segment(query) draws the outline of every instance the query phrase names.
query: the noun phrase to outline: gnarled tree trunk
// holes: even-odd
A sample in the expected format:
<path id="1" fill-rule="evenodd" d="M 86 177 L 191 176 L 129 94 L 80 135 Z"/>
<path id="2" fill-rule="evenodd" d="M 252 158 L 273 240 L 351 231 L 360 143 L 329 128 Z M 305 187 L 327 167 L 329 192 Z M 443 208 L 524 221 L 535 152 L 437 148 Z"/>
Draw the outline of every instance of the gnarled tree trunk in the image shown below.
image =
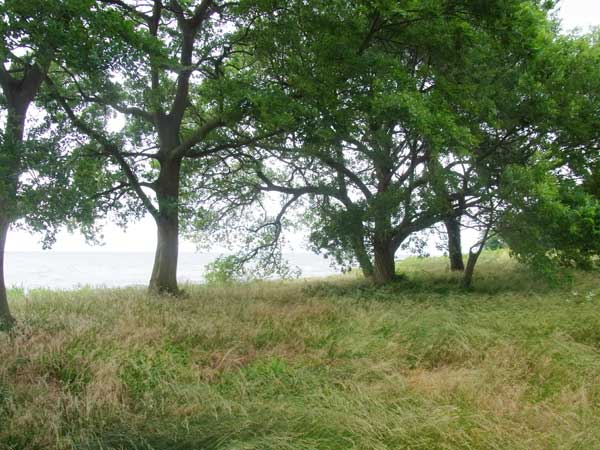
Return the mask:
<path id="1" fill-rule="evenodd" d="M 464 272 L 463 281 L 463 287 L 468 289 L 471 288 L 474 271 L 477 261 L 481 253 L 480 249 L 479 251 L 474 252 L 470 250 L 469 255 L 467 262 L 466 268 Z"/>
<path id="2" fill-rule="evenodd" d="M 386 242 L 387 243 L 375 243 L 374 248 L 374 264 L 373 281 L 377 284 L 384 284 L 393 281 L 396 277 L 395 258 L 395 250 L 391 244 Z"/>
<path id="3" fill-rule="evenodd" d="M 470 248 L 466 267 L 463 278 L 463 287 L 468 289 L 471 288 L 474 271 L 479 257 L 483 251 L 484 248 L 490 237 L 491 230 L 494 224 L 494 220 L 490 220 L 479 242 Z"/>
<path id="4" fill-rule="evenodd" d="M 179 193 L 181 160 L 167 160 L 161 163 L 161 170 L 156 185 L 157 198 L 159 205 L 159 210 L 155 220 L 157 227 L 157 243 L 153 270 L 149 285 L 150 291 L 173 294 L 178 294 L 177 275 L 179 228 Z"/>
<path id="5" fill-rule="evenodd" d="M 156 220 L 157 228 L 157 244 L 153 269 L 149 287 L 153 292 L 174 294 L 178 294 L 177 275 L 178 253 L 178 224 L 176 218 L 160 217 Z"/>
<path id="6" fill-rule="evenodd" d="M 460 219 L 457 217 L 452 217 L 444 221 L 448 237 L 448 248 L 450 264 L 450 269 L 453 271 L 464 271 L 465 269 L 462 253 L 461 231 L 460 226 Z"/>

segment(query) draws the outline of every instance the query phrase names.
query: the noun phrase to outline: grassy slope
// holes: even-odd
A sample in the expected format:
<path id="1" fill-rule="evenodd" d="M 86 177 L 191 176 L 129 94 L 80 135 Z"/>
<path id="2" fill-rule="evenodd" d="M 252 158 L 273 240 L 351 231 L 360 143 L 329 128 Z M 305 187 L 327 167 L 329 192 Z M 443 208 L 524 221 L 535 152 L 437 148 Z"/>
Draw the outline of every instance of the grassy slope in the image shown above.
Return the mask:
<path id="1" fill-rule="evenodd" d="M 14 337 L 0 336 L 0 448 L 21 449 L 119 448 L 134 449 L 503 449 L 600 449 L 600 277 L 596 274 L 578 274 L 573 285 L 553 289 L 499 253 L 485 254 L 473 293 L 458 290 L 444 260 L 409 260 L 400 264 L 408 279 L 392 287 L 373 289 L 350 277 L 323 281 L 277 282 L 225 287 L 190 287 L 188 299 L 148 299 L 142 290 L 85 290 L 63 293 L 33 292 L 26 296 L 13 291 L 12 307 L 21 324 Z"/>

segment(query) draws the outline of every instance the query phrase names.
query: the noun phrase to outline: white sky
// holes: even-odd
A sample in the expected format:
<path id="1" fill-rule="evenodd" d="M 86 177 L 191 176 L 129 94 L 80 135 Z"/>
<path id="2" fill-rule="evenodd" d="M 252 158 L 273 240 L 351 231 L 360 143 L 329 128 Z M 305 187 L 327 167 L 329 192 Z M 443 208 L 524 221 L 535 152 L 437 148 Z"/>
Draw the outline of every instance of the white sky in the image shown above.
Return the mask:
<path id="1" fill-rule="evenodd" d="M 134 252 L 154 252 L 156 231 L 152 218 L 147 218 L 138 223 L 131 224 L 126 231 L 108 223 L 104 229 L 105 244 L 101 246 L 88 246 L 80 235 L 64 232 L 59 235 L 53 250 L 62 252 L 95 251 Z M 600 25 L 600 0 L 562 0 L 559 7 L 558 14 L 562 21 L 564 32 L 577 28 L 585 31 L 590 27 Z M 11 231 L 8 236 L 7 251 L 40 251 L 39 236 L 34 236 L 22 231 Z M 195 251 L 195 245 L 182 239 L 180 246 L 181 251 Z M 300 242 L 294 245 L 294 250 L 302 250 L 302 246 Z"/>
<path id="2" fill-rule="evenodd" d="M 559 9 L 558 14 L 562 22 L 563 28 L 566 32 L 567 31 L 577 28 L 587 31 L 589 27 L 597 26 L 600 25 L 600 0 L 562 0 L 559 5 Z"/>

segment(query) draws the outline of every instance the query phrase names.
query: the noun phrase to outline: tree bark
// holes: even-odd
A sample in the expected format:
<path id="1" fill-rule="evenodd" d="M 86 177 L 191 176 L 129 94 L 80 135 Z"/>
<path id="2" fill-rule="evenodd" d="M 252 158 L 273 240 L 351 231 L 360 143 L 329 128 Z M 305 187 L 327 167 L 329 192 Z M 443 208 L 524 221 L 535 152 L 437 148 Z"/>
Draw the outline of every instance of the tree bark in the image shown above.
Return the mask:
<path id="1" fill-rule="evenodd" d="M 157 228 L 157 243 L 154 264 L 149 287 L 151 291 L 159 293 L 178 294 L 177 275 L 178 253 L 178 224 L 176 219 L 165 217 L 160 217 L 156 220 Z"/>
<path id="2" fill-rule="evenodd" d="M 0 156 L 0 328 L 10 328 L 14 323 L 14 319 L 11 314 L 9 308 L 4 275 L 4 264 L 6 240 L 11 223 L 17 215 L 16 206 L 16 199 L 20 169 L 20 146 L 23 142 L 26 113 L 31 100 L 27 97 L 19 96 L 17 90 L 4 88 L 4 92 L 8 100 L 6 127 L 4 134 L 4 147 Z"/>
<path id="3" fill-rule="evenodd" d="M 178 294 L 177 275 L 179 228 L 179 197 L 181 161 L 167 161 L 162 163 L 160 173 L 156 183 L 156 189 L 159 211 L 155 219 L 157 227 L 157 242 L 154 265 L 149 285 L 151 291 L 159 293 Z"/>
<path id="4" fill-rule="evenodd" d="M 465 267 L 462 254 L 462 245 L 461 238 L 460 221 L 459 217 L 452 217 L 444 221 L 448 237 L 448 248 L 450 264 L 450 269 L 453 271 L 464 271 Z"/>
<path id="5" fill-rule="evenodd" d="M 393 247 L 390 243 L 376 243 L 374 246 L 374 264 L 373 281 L 377 284 L 384 284 L 392 281 L 396 278 L 395 255 L 395 251 Z"/>
<path id="6" fill-rule="evenodd" d="M 468 289 L 472 287 L 472 282 L 474 271 L 478 258 L 482 252 L 480 251 L 474 252 L 470 251 L 463 277 L 463 287 Z"/>
<path id="7" fill-rule="evenodd" d="M 10 222 L 4 218 L 0 218 L 0 329 L 10 328 L 14 324 L 14 319 L 11 314 L 9 308 L 5 283 L 4 274 L 4 260 L 5 248 L 8 230 L 10 226 Z"/>
<path id="8" fill-rule="evenodd" d="M 472 280 L 476 263 L 484 248 L 486 243 L 490 237 L 490 232 L 494 224 L 493 220 L 488 223 L 483 235 L 477 244 L 476 244 L 469 249 L 469 256 L 467 261 L 467 265 L 464 273 L 463 280 L 463 287 L 469 289 L 472 285 Z"/>

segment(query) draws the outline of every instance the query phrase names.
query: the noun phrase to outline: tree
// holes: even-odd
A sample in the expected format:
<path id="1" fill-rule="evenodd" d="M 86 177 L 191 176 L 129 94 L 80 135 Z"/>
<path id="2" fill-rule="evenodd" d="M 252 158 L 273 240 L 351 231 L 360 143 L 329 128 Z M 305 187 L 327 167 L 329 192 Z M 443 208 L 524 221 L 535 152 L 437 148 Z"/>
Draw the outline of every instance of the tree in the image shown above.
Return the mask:
<path id="1" fill-rule="evenodd" d="M 178 242 L 182 217 L 192 217 L 195 194 L 207 180 L 198 178 L 203 170 L 190 170 L 200 164 L 193 160 L 213 161 L 210 157 L 227 148 L 235 148 L 250 142 L 253 132 L 243 133 L 246 99 L 245 94 L 249 88 L 247 64 L 238 51 L 238 41 L 244 38 L 244 26 L 251 22 L 251 18 L 240 18 L 231 14 L 232 6 L 218 1 L 207 0 L 188 2 L 155 0 L 151 2 L 103 0 L 103 9 L 117 12 L 135 23 L 134 31 L 139 41 L 131 43 L 141 52 L 134 64 L 120 64 L 125 55 L 118 55 L 110 69 L 91 73 L 63 68 L 64 83 L 53 83 L 54 96 L 79 132 L 89 137 L 98 146 L 96 154 L 105 161 L 104 170 L 122 176 L 108 191 L 134 199 L 135 205 L 127 204 L 123 216 L 132 210 L 151 214 L 157 226 L 157 245 L 149 288 L 155 292 L 178 293 L 177 278 Z M 116 114 L 124 119 L 125 125 L 120 132 L 110 132 L 106 124 L 98 123 L 98 115 Z M 218 130 L 228 127 L 238 130 L 234 138 L 225 142 L 218 140 Z"/>
<path id="2" fill-rule="evenodd" d="M 538 60 L 538 89 L 547 107 L 538 123 L 538 132 L 544 139 L 544 145 L 537 146 L 534 158 L 528 167 L 512 167 L 505 171 L 504 186 L 500 193 L 508 207 L 502 211 L 496 229 L 509 245 L 513 254 L 539 271 L 549 276 L 554 275 L 560 266 L 587 268 L 595 267 L 600 250 L 599 219 L 600 206 L 597 187 L 600 142 L 598 132 L 600 105 L 598 94 L 600 75 L 600 50 L 596 33 L 582 36 L 557 36 L 550 45 L 545 46 Z"/>
<path id="3" fill-rule="evenodd" d="M 17 68 L 21 59 L 12 67 L 6 68 L 12 49 L 7 47 L 12 43 L 10 34 L 16 35 L 17 42 L 12 45 L 15 50 L 23 45 L 20 41 L 19 31 L 15 30 L 14 24 L 3 22 L 4 34 L 7 39 L 2 49 L 3 59 L 0 69 L 0 84 L 3 96 L 3 104 L 6 108 L 6 121 L 2 135 L 2 159 L 0 167 L 0 316 L 3 322 L 8 323 L 12 322 L 7 300 L 4 276 L 4 251 L 8 232 L 10 225 L 18 216 L 16 204 L 19 180 L 22 171 L 21 150 L 24 139 L 26 114 L 43 80 L 44 72 L 48 70 L 49 63 L 42 50 L 29 62 Z M 4 20 L 12 20 L 8 9 L 9 5 L 4 4 L 1 12 Z"/>
<path id="4" fill-rule="evenodd" d="M 553 109 L 548 116 L 549 131 L 555 137 L 554 144 L 546 154 L 551 155 L 554 172 L 561 178 L 581 185 L 590 193 L 600 199 L 600 131 L 600 79 L 600 29 L 582 36 L 567 36 L 557 39 L 553 48 L 546 57 L 546 62 L 549 80 L 547 94 L 553 101 Z"/>
<path id="5" fill-rule="evenodd" d="M 64 129 L 59 126 L 52 127 L 40 111 L 37 123 L 27 123 L 28 113 L 35 99 L 39 97 L 40 91 L 53 61 L 66 61 L 75 57 L 89 37 L 99 31 L 82 18 L 89 18 L 94 2 L 78 1 L 20 1 L 8 0 L 0 4 L 0 33 L 3 38 L 0 44 L 0 104 L 4 117 L 4 122 L 0 137 L 0 321 L 10 325 L 13 321 L 8 307 L 4 274 L 4 252 L 9 228 L 17 224 L 46 232 L 47 244 L 52 242 L 56 226 L 65 222 L 75 223 L 80 220 L 90 224 L 89 216 L 85 218 L 82 210 L 77 211 L 77 203 L 81 208 L 81 199 L 73 193 L 82 187 L 73 181 L 73 175 L 80 161 L 71 154 L 71 148 L 62 141 Z"/>
<path id="6" fill-rule="evenodd" d="M 502 237 L 509 245 L 512 253 L 520 260 L 528 264 L 542 274 L 552 277 L 560 267 L 590 269 L 598 266 L 598 255 L 600 255 L 600 201 L 588 193 L 583 186 L 564 180 L 552 173 L 547 162 L 534 169 L 514 169 L 509 173 L 506 188 L 510 187 L 510 191 L 504 194 L 511 197 L 510 207 L 500 215 L 496 228 Z"/>
<path id="7" fill-rule="evenodd" d="M 312 228 L 311 240 L 315 248 L 333 256 L 339 263 L 358 262 L 366 276 L 381 284 L 395 278 L 395 252 L 410 235 L 438 223 L 458 218 L 462 211 L 478 203 L 478 190 L 462 181 L 474 159 L 484 159 L 488 134 L 497 138 L 513 131 L 486 119 L 493 116 L 497 102 L 503 95 L 513 100 L 526 72 L 523 68 L 547 28 L 546 10 L 533 1 L 489 2 L 485 5 L 457 2 L 379 2 L 375 4 L 316 2 L 287 2 L 257 24 L 256 53 L 272 84 L 280 87 L 281 95 L 290 99 L 292 113 L 298 120 L 297 128 L 278 143 L 272 140 L 246 158 L 255 165 L 259 189 L 297 197 L 308 197 L 310 204 L 306 219 Z M 506 78 L 494 79 L 507 69 L 516 83 L 502 85 Z M 473 74 L 479 70 L 490 84 L 482 87 Z"/>

